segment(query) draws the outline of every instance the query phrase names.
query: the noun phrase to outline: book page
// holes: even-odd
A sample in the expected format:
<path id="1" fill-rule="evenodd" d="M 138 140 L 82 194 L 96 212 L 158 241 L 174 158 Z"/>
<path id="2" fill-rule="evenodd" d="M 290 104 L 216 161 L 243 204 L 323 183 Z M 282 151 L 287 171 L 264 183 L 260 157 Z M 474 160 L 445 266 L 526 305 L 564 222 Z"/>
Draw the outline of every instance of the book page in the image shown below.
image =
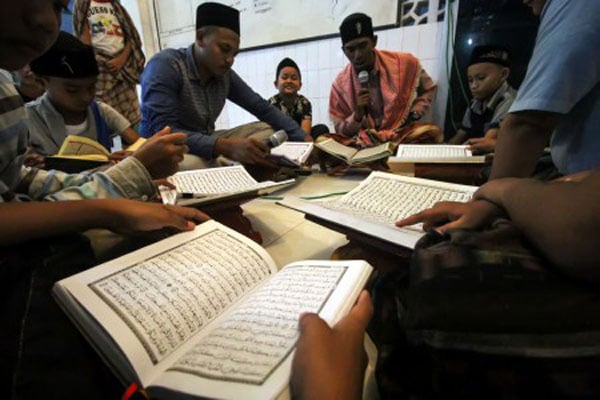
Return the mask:
<path id="1" fill-rule="evenodd" d="M 321 142 L 315 144 L 318 148 L 326 152 L 344 160 L 348 162 L 353 157 L 357 150 L 351 147 L 342 144 L 332 139 L 328 139 Z"/>
<path id="2" fill-rule="evenodd" d="M 379 145 L 363 149 L 357 152 L 352 159 L 352 163 L 357 163 L 373 161 L 378 159 L 388 157 L 391 153 L 390 149 L 392 145 L 390 141 Z"/>
<path id="3" fill-rule="evenodd" d="M 74 135 L 68 135 L 61 146 L 57 155 L 60 156 L 75 156 L 98 155 L 103 155 L 105 159 L 108 159 L 109 153 L 107 149 L 98 142 L 86 137 Z"/>
<path id="4" fill-rule="evenodd" d="M 464 145 L 447 145 L 438 144 L 434 145 L 399 145 L 395 156 L 389 162 L 410 162 L 414 163 L 421 162 L 473 162 L 481 163 L 485 161 L 485 156 L 474 156 L 468 146 Z"/>
<path id="5" fill-rule="evenodd" d="M 298 166 L 304 163 L 308 158 L 312 150 L 313 146 L 313 142 L 292 142 L 286 141 L 280 145 L 271 149 L 271 155 L 276 161 L 280 158 L 284 158 L 292 162 L 293 164 Z"/>
<path id="6" fill-rule="evenodd" d="M 60 282 L 60 286 L 69 291 L 86 310 L 93 315 L 124 352 L 145 385 L 163 368 L 153 369 L 171 355 L 248 291 L 276 271 L 276 267 L 264 250 L 247 238 L 213 221 L 207 221 L 193 232 L 178 235 Z"/>
<path id="7" fill-rule="evenodd" d="M 327 321 L 334 322 L 348 311 L 364 285 L 371 269 L 367 264 L 361 261 L 330 262 L 326 261 L 303 261 L 289 265 L 272 277 L 214 324 L 214 328 L 193 345 L 189 351 L 170 368 L 165 373 L 153 386 L 167 386 L 183 392 L 209 397 L 228 398 L 271 398 L 283 388 L 289 378 L 289 362 L 283 367 L 284 362 L 290 357 L 298 338 L 298 317 L 303 312 L 320 313 Z"/>
<path id="8" fill-rule="evenodd" d="M 338 226 L 342 226 L 403 247 L 412 248 L 423 234 L 421 223 L 405 228 L 398 228 L 394 225 L 396 221 L 430 207 L 440 201 L 469 201 L 477 187 L 402 176 L 380 172 L 373 172 L 360 185 L 342 197 L 329 200 L 308 201 L 289 199 L 283 200 L 280 204 L 331 222 Z"/>
<path id="9" fill-rule="evenodd" d="M 241 166 L 235 166 L 203 169 L 179 172 L 167 179 L 177 187 L 177 191 L 183 193 L 205 194 L 206 195 L 241 191 L 256 186 L 258 182 Z"/>

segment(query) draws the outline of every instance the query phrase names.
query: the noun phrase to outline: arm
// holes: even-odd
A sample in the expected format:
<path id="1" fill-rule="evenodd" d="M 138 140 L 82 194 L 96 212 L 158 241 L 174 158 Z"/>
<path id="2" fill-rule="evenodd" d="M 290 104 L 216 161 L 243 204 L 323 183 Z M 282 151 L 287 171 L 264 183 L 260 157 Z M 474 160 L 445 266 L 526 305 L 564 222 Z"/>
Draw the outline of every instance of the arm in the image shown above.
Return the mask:
<path id="1" fill-rule="evenodd" d="M 92 41 L 91 40 L 91 34 L 90 32 L 89 23 L 87 19 L 87 16 L 84 16 L 85 20 L 83 23 L 83 28 L 81 34 L 79 38 L 82 42 L 88 45 L 91 45 Z"/>
<path id="2" fill-rule="evenodd" d="M 312 126 L 312 119 L 309 117 L 307 117 L 303 119 L 301 124 L 301 128 L 305 133 L 307 135 L 305 139 L 306 140 L 308 140 L 310 138 L 310 134 Z"/>
<path id="3" fill-rule="evenodd" d="M 469 145 L 469 149 L 471 150 L 473 154 L 483 154 L 494 153 L 497 141 L 499 129 L 495 128 L 491 128 L 485 133 L 484 137 L 480 138 L 472 138 L 466 141 L 465 144 Z"/>
<path id="4" fill-rule="evenodd" d="M 142 84 L 142 110 L 144 123 L 140 132 L 143 137 L 150 137 L 167 126 L 171 127 L 174 131 L 182 132 L 187 135 L 187 143 L 190 153 L 206 159 L 213 159 L 214 145 L 217 137 L 209 135 L 204 131 L 184 129 L 179 120 L 179 111 L 181 107 L 179 96 L 179 92 L 181 88 L 181 73 L 174 68 L 165 57 L 159 58 L 155 56 L 149 62 L 144 70 L 141 80 Z"/>
<path id="5" fill-rule="evenodd" d="M 33 199 L 60 200 L 74 200 L 119 197 L 148 200 L 156 195 L 156 188 L 152 180 L 166 177 L 177 171 L 179 162 L 183 159 L 183 155 L 187 150 L 185 143 L 186 137 L 183 133 L 171 134 L 168 128 L 160 132 L 141 146 L 133 155 L 105 171 L 98 172 L 90 171 L 79 174 L 67 174 L 56 170 L 48 171 L 23 168 L 19 191 L 29 194 Z"/>
<path id="6" fill-rule="evenodd" d="M 256 93 L 232 70 L 230 76 L 231 80 L 228 98 L 230 100 L 255 116 L 260 120 L 267 123 L 277 130 L 284 129 L 288 135 L 290 141 L 304 141 L 306 135 L 295 121 Z"/>
<path id="7" fill-rule="evenodd" d="M 338 82 L 339 76 L 332 85 L 330 93 L 329 106 L 329 111 L 330 117 L 334 124 L 334 129 L 336 133 L 351 137 L 357 134 L 359 130 L 367 127 L 364 117 L 364 113 L 362 114 L 357 110 L 353 110 L 346 99 L 347 95 L 342 91 L 342 87 Z"/>
<path id="8" fill-rule="evenodd" d="M 455 135 L 450 138 L 448 142 L 450 144 L 457 145 L 462 144 L 465 140 L 467 136 L 467 132 L 462 129 L 459 129 L 455 134 Z"/>
<path id="9" fill-rule="evenodd" d="M 291 385 L 292 399 L 361 399 L 365 368 L 367 364 L 366 355 L 363 347 L 365 331 L 373 313 L 373 309 L 368 292 L 363 291 L 350 313 L 331 328 L 315 314 L 305 314 L 300 317 L 299 325 L 300 335 L 295 354 L 292 367 Z"/>
<path id="10" fill-rule="evenodd" d="M 490 180 L 505 177 L 528 177 L 533 171 L 536 163 L 547 144 L 551 134 L 558 123 L 558 115 L 554 113 L 538 111 L 524 111 L 522 112 L 508 114 L 501 125 L 498 135 Z"/>
<path id="11" fill-rule="evenodd" d="M 433 101 L 436 92 L 437 86 L 423 68 L 421 70 L 419 84 L 417 90 L 417 96 L 413 103 L 411 107 L 411 112 L 415 112 L 422 117 L 429 109 Z"/>
<path id="12" fill-rule="evenodd" d="M 206 215 L 192 208 L 186 208 L 156 204 L 148 204 L 130 200 L 116 199 L 100 200 L 57 202 L 0 203 L 0 218 L 3 222 L 3 228 L 0 232 L 0 247 L 19 243 L 29 240 L 75 232 L 79 232 L 94 228 L 104 228 L 120 233 L 130 233 L 144 231 L 154 231 L 169 228 L 178 231 L 194 229 L 194 222 L 200 222 L 209 219 Z"/>
<path id="13" fill-rule="evenodd" d="M 482 187 L 476 195 L 477 198 L 486 199 L 502 206 L 508 215 L 527 237 L 552 263 L 571 275 L 590 280 L 600 281 L 600 269 L 597 264 L 600 257 L 600 248 L 598 244 L 598 226 L 600 226 L 600 170 L 596 170 L 579 182 L 569 181 L 543 182 L 531 179 L 504 179 L 490 182 Z"/>
<path id="14" fill-rule="evenodd" d="M 125 143 L 130 145 L 136 142 L 140 137 L 138 133 L 130 127 L 121 132 L 121 136 L 124 142 Z"/>

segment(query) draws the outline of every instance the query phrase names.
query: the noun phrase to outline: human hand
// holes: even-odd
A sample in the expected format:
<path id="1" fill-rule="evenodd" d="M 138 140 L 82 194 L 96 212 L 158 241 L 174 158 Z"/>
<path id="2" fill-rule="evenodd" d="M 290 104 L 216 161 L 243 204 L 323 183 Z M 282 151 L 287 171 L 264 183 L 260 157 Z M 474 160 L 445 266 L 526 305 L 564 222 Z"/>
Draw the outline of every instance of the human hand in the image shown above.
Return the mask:
<path id="1" fill-rule="evenodd" d="M 221 154 L 233 160 L 246 164 L 254 164 L 276 169 L 277 165 L 273 162 L 268 160 L 267 157 L 270 153 L 270 149 L 267 144 L 258 140 L 250 138 L 240 139 L 236 139 L 218 138 L 215 144 L 215 151 L 217 154 Z"/>
<path id="2" fill-rule="evenodd" d="M 370 104 L 370 94 L 369 89 L 365 88 L 361 88 L 358 92 L 356 98 L 355 120 L 362 120 Z"/>
<path id="3" fill-rule="evenodd" d="M 105 218 L 106 228 L 112 231 L 123 234 L 133 234 L 143 232 L 152 232 L 164 230 L 171 232 L 186 231 L 193 230 L 196 224 L 211 219 L 208 215 L 194 208 L 184 207 L 154 203 L 147 203 L 133 200 L 119 199 L 107 200 L 111 218 Z"/>
<path id="4" fill-rule="evenodd" d="M 183 159 L 184 154 L 189 150 L 186 144 L 187 135 L 183 133 L 171 133 L 170 127 L 165 127 L 148 140 L 137 150 L 133 154 L 147 169 L 153 179 L 158 179 L 167 177 L 178 171 L 179 164 Z"/>
<path id="5" fill-rule="evenodd" d="M 126 59 L 124 56 L 124 52 L 122 52 L 122 53 L 115 57 L 110 60 L 107 61 L 106 64 L 109 70 L 112 74 L 115 74 L 119 72 L 123 67 L 125 65 Z"/>
<path id="6" fill-rule="evenodd" d="M 482 200 L 476 200 L 467 203 L 453 202 L 438 202 L 431 208 L 425 210 L 396 222 L 396 227 L 403 227 L 419 223 L 423 223 L 423 230 L 426 231 L 433 229 L 442 234 L 449 229 L 477 229 L 485 227 L 497 217 L 501 215 L 502 211 L 499 207 L 488 201 Z"/>
<path id="7" fill-rule="evenodd" d="M 36 152 L 30 147 L 28 147 L 26 152 L 24 156 L 24 162 L 23 160 L 24 165 L 28 167 L 43 168 L 45 167 L 45 163 L 44 156 L 41 155 Z"/>
<path id="8" fill-rule="evenodd" d="M 362 395 L 362 389 L 367 359 L 363 346 L 365 331 L 373 313 L 373 308 L 368 292 L 363 291 L 360 295 L 356 304 L 347 316 L 342 319 L 331 329 L 317 314 L 305 314 L 300 317 L 299 325 L 300 333 L 292 366 L 291 385 L 292 398 L 297 399 L 360 399 Z"/>
<path id="9" fill-rule="evenodd" d="M 464 142 L 464 144 L 469 146 L 468 148 L 471 150 L 473 154 L 484 154 L 493 153 L 495 150 L 496 142 L 496 138 L 485 136 L 487 137 L 476 138 L 472 138 Z"/>

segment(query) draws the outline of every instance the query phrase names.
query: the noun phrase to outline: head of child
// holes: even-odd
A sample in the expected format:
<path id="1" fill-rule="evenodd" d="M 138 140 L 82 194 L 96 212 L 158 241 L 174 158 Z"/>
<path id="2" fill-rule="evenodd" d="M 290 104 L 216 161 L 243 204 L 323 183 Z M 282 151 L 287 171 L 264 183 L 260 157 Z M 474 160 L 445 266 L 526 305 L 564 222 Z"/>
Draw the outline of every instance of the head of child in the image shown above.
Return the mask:
<path id="1" fill-rule="evenodd" d="M 302 86 L 301 75 L 299 68 L 293 60 L 289 58 L 285 58 L 277 65 L 276 78 L 274 84 L 280 95 L 286 98 L 295 98 Z"/>
<path id="2" fill-rule="evenodd" d="M 95 86 L 99 72 L 93 49 L 68 33 L 60 32 L 57 40 L 46 53 L 31 62 L 31 70 L 44 81 L 48 97 L 57 111 L 64 116 L 86 118 L 87 110 L 95 96 Z"/>
<path id="3" fill-rule="evenodd" d="M 469 88 L 474 99 L 481 101 L 487 101 L 503 84 L 507 80 L 510 73 L 510 53 L 506 48 L 498 46 L 487 45 L 476 47 L 473 51 L 467 72 Z"/>

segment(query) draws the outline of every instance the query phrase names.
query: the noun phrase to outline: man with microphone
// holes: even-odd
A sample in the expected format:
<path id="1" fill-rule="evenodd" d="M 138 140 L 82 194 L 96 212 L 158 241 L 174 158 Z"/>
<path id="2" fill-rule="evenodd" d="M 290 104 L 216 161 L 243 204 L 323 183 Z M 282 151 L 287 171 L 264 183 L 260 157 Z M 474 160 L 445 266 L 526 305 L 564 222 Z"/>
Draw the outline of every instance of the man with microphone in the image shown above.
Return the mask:
<path id="1" fill-rule="evenodd" d="M 269 146 L 274 130 L 284 130 L 291 141 L 309 140 L 298 124 L 252 90 L 231 68 L 239 50 L 240 38 L 240 26 L 238 10 L 219 3 L 202 3 L 197 7 L 195 42 L 187 48 L 163 50 L 150 59 L 142 76 L 142 118 L 140 131 L 143 136 L 151 135 L 157 126 L 169 126 L 174 130 L 186 133 L 190 156 L 186 156 L 181 169 L 201 168 L 214 165 L 214 161 L 219 155 L 247 164 L 275 167 L 267 158 L 270 152 Z M 215 122 L 224 107 L 226 100 L 230 100 L 255 116 L 261 121 L 226 130 L 215 131 Z"/>
<path id="2" fill-rule="evenodd" d="M 340 27 L 343 52 L 350 62 L 338 75 L 332 85 L 330 96 L 329 111 L 337 133 L 352 138 L 362 132 L 376 132 L 381 141 L 408 142 L 404 139 L 410 138 L 410 142 L 437 141 L 438 137 L 420 138 L 411 131 L 411 123 L 421 119 L 430 107 L 435 93 L 436 85 L 421 66 L 417 58 L 408 53 L 391 52 L 376 49 L 377 37 L 373 32 L 372 19 L 363 13 L 355 13 L 345 18 Z"/>

